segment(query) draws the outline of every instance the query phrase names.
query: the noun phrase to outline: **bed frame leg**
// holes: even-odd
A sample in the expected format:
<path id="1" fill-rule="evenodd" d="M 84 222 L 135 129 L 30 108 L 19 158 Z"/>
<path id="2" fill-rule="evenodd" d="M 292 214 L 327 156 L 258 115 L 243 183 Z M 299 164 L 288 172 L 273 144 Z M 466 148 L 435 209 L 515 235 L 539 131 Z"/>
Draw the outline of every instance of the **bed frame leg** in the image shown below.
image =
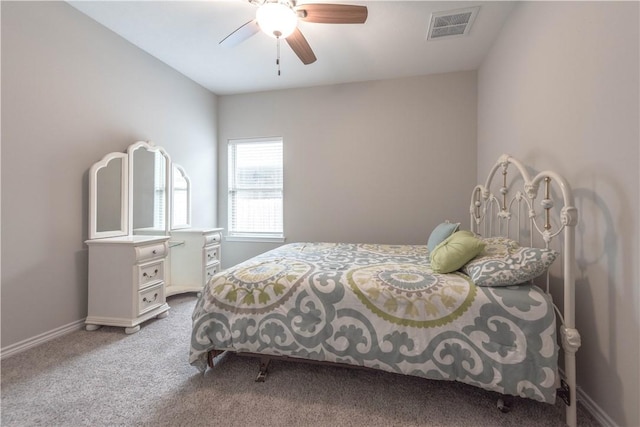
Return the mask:
<path id="1" fill-rule="evenodd" d="M 557 396 L 562 399 L 566 406 L 571 406 L 571 391 L 569 386 L 565 380 L 561 378 L 561 386 L 556 392 Z"/>
<path id="2" fill-rule="evenodd" d="M 514 400 L 513 396 L 508 395 L 504 395 L 499 398 L 498 397 L 497 404 L 496 402 L 497 407 L 501 412 L 506 413 L 510 412 L 514 402 Z"/>
<path id="3" fill-rule="evenodd" d="M 209 367 L 209 368 L 213 369 L 215 365 L 214 359 L 218 356 L 225 352 L 221 350 L 210 350 L 207 354 L 207 363 Z"/>
<path id="4" fill-rule="evenodd" d="M 264 382 L 266 379 L 268 367 L 270 363 L 271 359 L 270 358 L 265 356 L 261 356 L 260 359 L 260 363 L 259 372 L 255 380 L 257 382 Z"/>

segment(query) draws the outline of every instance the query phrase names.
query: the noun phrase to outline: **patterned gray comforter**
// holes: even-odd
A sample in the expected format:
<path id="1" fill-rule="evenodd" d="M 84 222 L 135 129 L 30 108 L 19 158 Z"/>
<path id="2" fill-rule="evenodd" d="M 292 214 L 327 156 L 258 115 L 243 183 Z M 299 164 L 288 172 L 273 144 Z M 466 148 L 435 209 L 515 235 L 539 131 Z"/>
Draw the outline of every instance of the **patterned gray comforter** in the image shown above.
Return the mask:
<path id="1" fill-rule="evenodd" d="M 554 311 L 550 299 L 538 288 L 530 284 L 508 287 L 477 287 L 463 273 L 439 274 L 431 272 L 427 246 L 312 243 L 293 243 L 275 249 L 218 274 L 208 283 L 194 309 L 190 356 L 190 363 L 201 370 L 206 370 L 207 352 L 212 349 L 286 356 L 351 364 L 434 379 L 455 380 L 502 393 L 520 396 L 551 403 L 555 401 L 558 351 Z"/>

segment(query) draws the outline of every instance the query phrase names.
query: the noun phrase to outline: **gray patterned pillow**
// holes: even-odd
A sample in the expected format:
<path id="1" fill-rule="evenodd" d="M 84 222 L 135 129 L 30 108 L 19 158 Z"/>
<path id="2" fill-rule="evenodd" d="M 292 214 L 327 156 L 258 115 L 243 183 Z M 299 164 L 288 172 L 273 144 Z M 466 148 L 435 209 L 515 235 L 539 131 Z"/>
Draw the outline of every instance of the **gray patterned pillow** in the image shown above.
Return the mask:
<path id="1" fill-rule="evenodd" d="M 485 249 L 476 257 L 463 266 L 463 270 L 477 286 L 509 286 L 527 282 L 544 273 L 558 256 L 558 252 L 553 250 L 528 247 L 522 247 L 515 241 L 502 237 L 484 238 Z"/>

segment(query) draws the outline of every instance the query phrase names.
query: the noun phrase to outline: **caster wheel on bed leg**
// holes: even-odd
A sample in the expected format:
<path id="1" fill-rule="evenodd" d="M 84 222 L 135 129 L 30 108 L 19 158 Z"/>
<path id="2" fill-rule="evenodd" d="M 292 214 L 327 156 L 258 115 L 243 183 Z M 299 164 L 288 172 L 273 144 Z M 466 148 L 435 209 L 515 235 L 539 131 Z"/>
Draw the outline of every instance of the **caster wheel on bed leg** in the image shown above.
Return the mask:
<path id="1" fill-rule="evenodd" d="M 503 396 L 503 397 L 497 399 L 497 407 L 502 413 L 506 413 L 510 412 L 513 404 L 513 398 L 509 396 Z"/>
<path id="2" fill-rule="evenodd" d="M 265 372 L 261 371 L 262 372 L 259 372 L 255 380 L 255 382 L 265 382 L 267 375 L 266 370 Z"/>
<path id="3" fill-rule="evenodd" d="M 101 326 L 102 325 L 88 324 L 85 327 L 86 330 L 89 331 L 94 331 L 100 328 Z"/>

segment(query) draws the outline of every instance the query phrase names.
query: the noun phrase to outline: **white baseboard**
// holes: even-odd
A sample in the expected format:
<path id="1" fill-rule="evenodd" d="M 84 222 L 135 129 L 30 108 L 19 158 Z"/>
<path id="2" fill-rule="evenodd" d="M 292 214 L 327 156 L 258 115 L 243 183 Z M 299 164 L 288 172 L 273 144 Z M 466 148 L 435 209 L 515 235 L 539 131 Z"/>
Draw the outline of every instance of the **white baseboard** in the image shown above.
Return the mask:
<path id="1" fill-rule="evenodd" d="M 83 319 L 68 324 L 38 335 L 0 349 L 0 360 L 7 358 L 56 338 L 70 333 L 83 328 L 85 320 Z"/>
<path id="2" fill-rule="evenodd" d="M 577 399 L 592 416 L 604 427 L 619 427 L 587 394 L 579 387 L 577 387 Z"/>

